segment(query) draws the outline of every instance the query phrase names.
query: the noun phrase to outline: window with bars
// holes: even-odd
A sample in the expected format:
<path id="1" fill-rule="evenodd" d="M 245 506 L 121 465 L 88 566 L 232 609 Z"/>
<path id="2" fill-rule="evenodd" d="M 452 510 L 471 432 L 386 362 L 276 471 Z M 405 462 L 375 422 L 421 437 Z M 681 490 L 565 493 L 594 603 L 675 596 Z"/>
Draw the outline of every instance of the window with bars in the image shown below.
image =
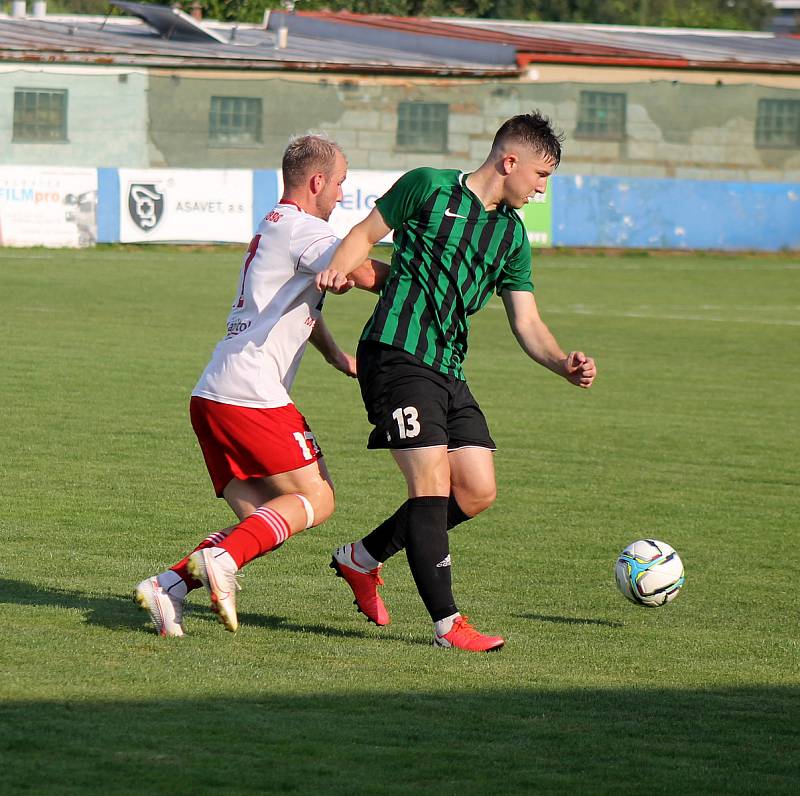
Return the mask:
<path id="1" fill-rule="evenodd" d="M 756 146 L 762 148 L 795 148 L 800 146 L 800 101 L 793 100 L 760 99 L 758 103 L 755 137 Z"/>
<path id="2" fill-rule="evenodd" d="M 209 143 L 216 146 L 254 146 L 262 143 L 262 102 L 261 98 L 239 97 L 226 97 L 212 96 L 209 117 Z"/>
<path id="3" fill-rule="evenodd" d="M 621 140 L 625 138 L 626 116 L 626 94 L 622 93 L 587 91 L 581 91 L 580 96 L 576 136 L 587 138 L 607 140 Z"/>
<path id="4" fill-rule="evenodd" d="M 449 107 L 448 103 L 416 102 L 399 102 L 398 107 L 398 122 L 396 140 L 396 148 L 404 151 L 423 152 L 447 152 Z"/>
<path id="5" fill-rule="evenodd" d="M 38 143 L 59 142 L 67 141 L 67 90 L 15 88 L 14 95 L 13 141 Z"/>

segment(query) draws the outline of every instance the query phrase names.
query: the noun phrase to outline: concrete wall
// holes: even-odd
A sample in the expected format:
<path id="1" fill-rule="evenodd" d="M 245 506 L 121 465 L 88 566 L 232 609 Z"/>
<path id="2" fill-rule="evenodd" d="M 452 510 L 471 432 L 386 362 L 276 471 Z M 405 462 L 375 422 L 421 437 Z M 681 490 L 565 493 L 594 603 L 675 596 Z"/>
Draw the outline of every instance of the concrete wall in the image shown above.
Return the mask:
<path id="1" fill-rule="evenodd" d="M 419 166 L 472 168 L 483 160 L 496 129 L 507 117 L 539 107 L 568 135 L 559 174 L 573 175 L 767 182 L 796 182 L 800 177 L 800 149 L 758 149 L 754 141 L 759 98 L 800 100 L 800 77 L 700 73 L 590 68 L 531 69 L 523 79 L 490 81 L 194 70 L 135 70 L 112 67 L 4 66 L 0 67 L 0 158 L 3 163 L 108 167 L 277 168 L 288 137 L 311 131 L 326 131 L 343 144 L 352 168 L 402 170 Z M 14 88 L 19 87 L 67 88 L 69 142 L 48 144 L 12 142 Z M 262 144 L 249 147 L 222 147 L 209 144 L 209 110 L 212 96 L 260 97 L 262 101 Z M 448 103 L 449 111 L 447 153 L 401 152 L 396 145 L 399 102 L 408 100 Z M 625 92 L 627 99 L 626 137 L 620 141 L 597 141 L 575 136 L 581 90 Z"/>
<path id="2" fill-rule="evenodd" d="M 754 142 L 758 100 L 763 98 L 800 100 L 800 79 L 771 85 L 706 81 L 693 83 L 670 79 L 587 82 L 591 70 L 583 70 L 581 82 L 559 79 L 487 82 L 420 79 L 252 74 L 151 74 L 149 97 L 151 165 L 275 168 L 288 137 L 310 131 L 326 131 L 342 144 L 353 168 L 402 170 L 421 165 L 472 168 L 483 160 L 497 128 L 508 116 L 539 108 L 568 134 L 560 173 L 633 177 L 791 182 L 800 179 L 800 149 L 757 149 Z M 263 109 L 263 145 L 249 148 L 221 148 L 208 145 L 210 99 L 213 95 L 261 97 Z M 406 152 L 396 148 L 398 104 L 404 101 L 442 102 L 449 105 L 448 147 L 445 153 Z M 626 137 L 620 141 L 597 141 L 575 136 L 581 90 L 625 92 L 627 99 Z"/>
<path id="3" fill-rule="evenodd" d="M 1 65 L 0 70 L 0 162 L 7 164 L 102 167 L 140 167 L 148 165 L 147 129 L 148 125 L 147 90 L 148 77 L 145 71 L 107 67 L 80 67 Z M 13 142 L 14 92 L 18 88 L 66 89 L 68 93 L 67 108 L 67 142 L 49 143 Z"/>

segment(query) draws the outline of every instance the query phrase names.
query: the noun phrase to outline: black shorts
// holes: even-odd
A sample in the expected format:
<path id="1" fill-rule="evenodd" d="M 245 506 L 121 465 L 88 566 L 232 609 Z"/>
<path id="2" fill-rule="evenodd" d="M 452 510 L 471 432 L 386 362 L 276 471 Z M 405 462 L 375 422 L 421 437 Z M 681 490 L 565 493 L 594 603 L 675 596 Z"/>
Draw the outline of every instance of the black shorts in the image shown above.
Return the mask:
<path id="1" fill-rule="evenodd" d="M 369 437 L 368 448 L 407 449 L 446 445 L 449 451 L 465 447 L 481 447 L 496 451 L 496 446 L 490 435 L 486 420 L 465 381 L 438 372 L 402 350 L 371 341 L 361 341 L 357 351 L 358 379 L 369 420 L 375 427 Z"/>

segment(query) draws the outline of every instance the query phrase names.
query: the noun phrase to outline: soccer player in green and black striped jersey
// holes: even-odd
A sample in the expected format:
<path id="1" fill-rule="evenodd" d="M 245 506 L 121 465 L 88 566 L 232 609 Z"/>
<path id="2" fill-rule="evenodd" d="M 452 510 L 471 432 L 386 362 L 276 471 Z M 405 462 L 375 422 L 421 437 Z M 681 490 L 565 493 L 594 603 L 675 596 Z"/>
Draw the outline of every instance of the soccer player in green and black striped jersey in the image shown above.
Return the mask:
<path id="1" fill-rule="evenodd" d="M 515 339 L 530 357 L 578 387 L 589 388 L 597 375 L 594 361 L 578 350 L 565 354 L 538 314 L 531 276 L 531 252 L 525 228 L 516 212 L 535 194 L 545 192 L 548 179 L 560 162 L 561 141 L 547 118 L 535 113 L 512 117 L 497 131 L 488 158 L 472 173 L 424 168 L 408 172 L 377 203 L 371 214 L 346 236 L 327 270 L 318 276 L 318 287 L 342 293 L 355 283 L 348 276 L 367 259 L 371 247 L 394 229 L 393 258 L 376 307 L 363 332 L 357 355 L 359 383 L 373 430 L 367 447 L 389 449 L 408 483 L 409 499 L 391 516 L 360 541 L 336 549 L 331 566 L 352 586 L 358 608 L 377 624 L 388 624 L 389 615 L 377 591 L 383 562 L 404 546 L 415 582 L 434 623 L 434 645 L 480 651 L 499 649 L 504 643 L 503 637 L 480 634 L 459 612 L 452 593 L 448 530 L 489 507 L 495 499 L 494 445 L 483 414 L 465 382 L 462 367 L 467 351 L 470 316 L 485 306 L 494 290 L 501 296 Z"/>

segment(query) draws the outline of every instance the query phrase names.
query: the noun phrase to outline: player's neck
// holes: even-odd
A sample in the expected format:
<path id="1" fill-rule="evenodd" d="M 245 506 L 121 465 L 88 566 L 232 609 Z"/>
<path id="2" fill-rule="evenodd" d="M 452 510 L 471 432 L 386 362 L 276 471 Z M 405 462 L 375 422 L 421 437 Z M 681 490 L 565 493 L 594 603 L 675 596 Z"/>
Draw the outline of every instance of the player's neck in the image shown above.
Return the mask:
<path id="1" fill-rule="evenodd" d="M 289 204 L 310 215 L 320 218 L 322 217 L 319 213 L 315 199 L 312 195 L 305 195 L 294 191 L 296 192 L 285 192 L 280 200 L 280 203 Z"/>
<path id="2" fill-rule="evenodd" d="M 279 200 L 279 204 L 286 204 L 291 205 L 295 207 L 299 210 L 303 211 L 303 207 L 296 201 L 285 196 L 284 196 Z"/>
<path id="3" fill-rule="evenodd" d="M 476 195 L 487 211 L 494 211 L 502 199 L 502 181 L 495 171 L 493 164 L 487 162 L 466 177 L 465 185 Z"/>

